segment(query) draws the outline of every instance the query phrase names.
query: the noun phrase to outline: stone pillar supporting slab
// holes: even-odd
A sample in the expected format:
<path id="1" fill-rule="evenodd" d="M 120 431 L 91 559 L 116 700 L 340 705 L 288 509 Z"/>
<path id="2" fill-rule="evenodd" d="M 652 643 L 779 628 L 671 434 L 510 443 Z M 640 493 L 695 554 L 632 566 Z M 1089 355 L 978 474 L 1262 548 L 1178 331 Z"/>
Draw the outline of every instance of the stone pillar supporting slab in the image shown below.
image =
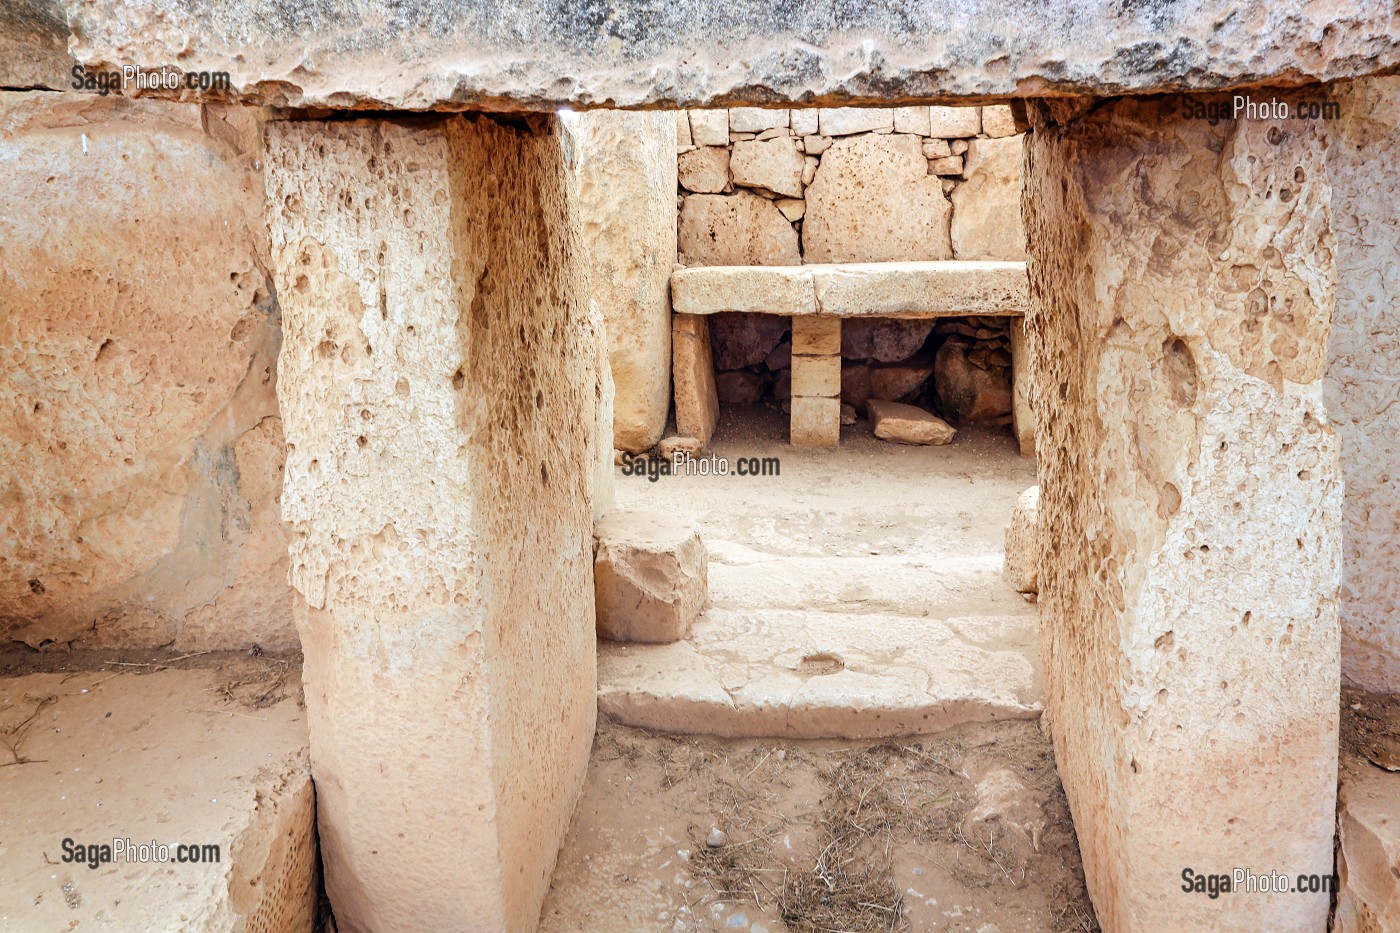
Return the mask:
<path id="1" fill-rule="evenodd" d="M 1339 530 L 1341 497 L 1336 439 L 1324 413 L 1321 381 L 1336 277 L 1322 124 L 1293 120 L 1197 121 L 1182 119 L 1182 98 L 1110 101 L 1079 117 L 1047 106 L 1033 107 L 1024 202 L 1030 248 L 1032 402 L 1039 415 L 1039 585 L 1049 722 L 1099 921 L 1106 931 L 1185 929 L 1303 931 L 1325 927 L 1329 895 L 1237 894 L 1216 899 L 1184 892 L 1182 871 L 1331 872 L 1337 756 Z M 1255 97 L 1295 101 L 1288 93 L 1269 91 Z"/>
<path id="2" fill-rule="evenodd" d="M 1021 456 L 1035 457 L 1035 434 L 1036 430 L 1035 415 L 1030 403 L 1030 384 L 1033 370 L 1025 330 L 1026 324 L 1024 316 L 1010 320 L 1010 346 L 1012 358 L 1013 407 L 1013 429 Z"/>
<path id="3" fill-rule="evenodd" d="M 840 420 L 841 318 L 832 316 L 795 315 L 791 318 L 792 332 L 792 347 L 790 443 L 797 446 L 838 446 L 840 437 Z"/>
<path id="4" fill-rule="evenodd" d="M 516 931 L 532 930 L 584 775 L 596 710 L 591 559 L 591 473 L 597 454 L 597 348 L 582 289 L 563 147 L 555 119 L 452 116 L 435 122 L 346 121 L 273 124 L 267 130 L 267 184 L 274 270 L 285 330 L 278 387 L 289 449 L 282 509 L 293 530 L 291 579 L 301 598 L 297 621 L 305 653 L 305 689 L 327 885 L 341 930 Z"/>
<path id="5" fill-rule="evenodd" d="M 672 343 L 676 425 L 680 435 L 694 438 L 703 446 L 708 444 L 717 426 L 719 407 L 708 318 L 704 315 L 676 313 L 672 317 L 673 338 Z"/>

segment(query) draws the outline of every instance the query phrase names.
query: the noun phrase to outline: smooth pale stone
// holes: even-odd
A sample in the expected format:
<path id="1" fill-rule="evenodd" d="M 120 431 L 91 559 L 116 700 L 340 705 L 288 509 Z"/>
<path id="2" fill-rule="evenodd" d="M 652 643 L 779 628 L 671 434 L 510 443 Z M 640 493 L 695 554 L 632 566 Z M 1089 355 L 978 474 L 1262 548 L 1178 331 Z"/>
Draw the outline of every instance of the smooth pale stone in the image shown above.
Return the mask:
<path id="1" fill-rule="evenodd" d="M 676 133 L 676 144 L 678 149 L 694 145 L 692 137 L 689 118 L 687 112 L 683 110 L 675 111 Z"/>
<path id="2" fill-rule="evenodd" d="M 893 110 L 889 108 L 874 108 L 850 107 L 848 108 L 820 108 L 819 113 L 819 131 L 821 135 L 829 137 L 871 132 L 882 132 L 887 133 L 893 131 Z"/>
<path id="3" fill-rule="evenodd" d="M 956 434 L 956 430 L 940 418 L 915 406 L 873 398 L 866 401 L 866 410 L 877 438 L 910 445 L 944 445 L 950 442 Z"/>
<path id="4" fill-rule="evenodd" d="M 996 105 L 981 108 L 982 131 L 986 136 L 996 138 L 1013 136 L 1018 133 L 1010 107 L 1006 105 Z"/>
<path id="5" fill-rule="evenodd" d="M 833 447 L 839 445 L 840 429 L 840 398 L 823 398 L 794 396 L 791 400 L 790 431 L 790 442 L 795 446 L 816 446 Z"/>
<path id="6" fill-rule="evenodd" d="M 1033 486 L 1021 493 L 1013 510 L 1011 519 L 1005 530 L 1005 554 L 1004 577 L 1020 593 L 1034 593 L 1038 591 L 1036 538 L 1035 531 L 1039 507 L 1040 491 L 1038 486 Z"/>
<path id="7" fill-rule="evenodd" d="M 833 142 L 830 137 L 818 135 L 806 135 L 803 140 L 804 151 L 809 155 L 819 155 L 827 150 Z"/>
<path id="8" fill-rule="evenodd" d="M 735 184 L 766 189 L 781 195 L 798 199 L 803 193 L 802 177 L 805 165 L 804 155 L 791 137 L 781 137 L 773 139 L 734 143 L 730 160 L 730 173 Z"/>
<path id="9" fill-rule="evenodd" d="M 688 191 L 696 193 L 722 193 L 729 184 L 730 151 L 727 147 L 707 146 L 693 149 L 678 156 L 678 178 L 680 185 Z"/>
<path id="10" fill-rule="evenodd" d="M 929 170 L 933 175 L 948 176 L 962 176 L 964 163 L 962 156 L 951 155 L 929 161 Z"/>
<path id="11" fill-rule="evenodd" d="M 708 317 L 677 312 L 672 315 L 673 382 L 675 397 L 675 417 L 679 434 L 696 438 L 703 445 L 708 444 L 718 420 L 719 408 Z"/>
<path id="12" fill-rule="evenodd" d="M 970 141 L 963 173 L 967 180 L 954 191 L 952 198 L 954 207 L 951 235 L 955 257 L 961 260 L 1022 260 L 1026 259 L 1025 232 L 1021 211 L 1023 137 L 1018 135 L 999 139 L 975 139 Z"/>
<path id="13" fill-rule="evenodd" d="M 841 319 L 834 317 L 810 316 L 795 316 L 792 321 L 792 353 L 813 356 L 839 355 L 841 346 Z"/>
<path id="14" fill-rule="evenodd" d="M 595 524 L 595 546 L 594 571 L 598 637 L 625 642 L 670 643 L 684 638 L 708 599 L 706 551 L 695 529 L 672 515 L 615 508 Z"/>
<path id="15" fill-rule="evenodd" d="M 893 112 L 893 128 L 895 133 L 907 133 L 925 136 L 931 135 L 931 120 L 928 106 L 924 106 L 895 108 Z"/>
<path id="16" fill-rule="evenodd" d="M 805 201 L 797 198 L 784 198 L 776 201 L 775 204 L 785 217 L 790 221 L 795 222 L 799 220 L 804 216 L 805 210 Z"/>
<path id="17" fill-rule="evenodd" d="M 981 122 L 979 107 L 961 107 L 931 106 L 930 111 L 930 136 L 948 138 L 972 137 L 980 134 Z"/>
<path id="18" fill-rule="evenodd" d="M 814 108 L 790 109 L 789 126 L 794 136 L 808 136 L 819 133 L 819 110 Z"/>
<path id="19" fill-rule="evenodd" d="M 769 129 L 780 127 L 786 128 L 789 123 L 789 111 L 785 109 L 775 109 L 751 107 L 729 108 L 729 133 L 759 133 Z"/>
<path id="20" fill-rule="evenodd" d="M 751 312 L 790 315 L 810 315 L 817 310 L 813 278 L 807 266 L 712 266 L 675 270 L 671 280 L 672 305 L 676 312 L 690 314 L 707 314 L 727 312 Z"/>
<path id="21" fill-rule="evenodd" d="M 685 198 L 681 208 L 678 229 L 679 256 L 682 263 L 697 266 L 722 265 L 795 265 L 801 262 L 797 232 L 771 201 L 745 189 L 730 195 L 694 194 Z"/>
<path id="22" fill-rule="evenodd" d="M 821 313 L 848 316 L 931 317 L 940 316 L 1003 315 L 1023 315 L 1029 298 L 1025 262 L 974 262 L 938 261 L 934 262 L 861 263 L 810 266 L 817 303 Z"/>
<path id="23" fill-rule="evenodd" d="M 727 110 L 721 109 L 688 110 L 693 145 L 701 146 L 727 146 L 730 141 L 729 115 Z"/>
<path id="24" fill-rule="evenodd" d="M 922 153 L 929 161 L 949 157 L 952 153 L 949 140 L 938 138 L 924 139 L 921 144 Z"/>
<path id="25" fill-rule="evenodd" d="M 840 396 L 841 359 L 839 355 L 818 356 L 792 355 L 791 392 L 793 396 L 830 397 Z"/>

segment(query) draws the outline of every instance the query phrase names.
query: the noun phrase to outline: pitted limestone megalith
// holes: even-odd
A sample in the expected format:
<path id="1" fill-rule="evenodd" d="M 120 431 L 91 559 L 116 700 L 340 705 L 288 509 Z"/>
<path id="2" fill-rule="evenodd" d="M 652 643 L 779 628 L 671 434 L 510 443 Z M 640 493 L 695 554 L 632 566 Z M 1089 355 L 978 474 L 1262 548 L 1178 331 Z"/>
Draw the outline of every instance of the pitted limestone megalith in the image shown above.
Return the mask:
<path id="1" fill-rule="evenodd" d="M 591 535 L 592 468 L 597 459 L 597 336 L 575 274 L 580 258 L 559 124 L 547 116 L 500 122 L 486 116 L 455 116 L 429 124 L 369 120 L 277 123 L 268 128 L 267 175 L 273 263 L 285 327 L 279 393 L 289 446 L 283 512 L 293 531 L 291 554 L 327 886 L 340 930 L 523 931 L 533 928 L 584 774 L 596 714 Z"/>
<path id="2" fill-rule="evenodd" d="M 1327 922 L 1327 895 L 1237 894 L 1215 900 L 1182 892 L 1183 871 L 1331 872 L 1336 778 L 1341 489 L 1337 441 L 1323 406 L 1322 379 L 1336 278 L 1324 132 L 1319 122 L 1252 120 L 1210 122 L 1183 119 L 1180 98 L 1112 101 L 1084 114 L 1037 107 L 1029 147 L 1025 196 L 1032 296 L 1028 327 L 1034 363 L 1033 404 L 1050 415 L 1040 422 L 1040 601 L 1049 722 L 1098 917 L 1105 930 L 1318 930 Z"/>

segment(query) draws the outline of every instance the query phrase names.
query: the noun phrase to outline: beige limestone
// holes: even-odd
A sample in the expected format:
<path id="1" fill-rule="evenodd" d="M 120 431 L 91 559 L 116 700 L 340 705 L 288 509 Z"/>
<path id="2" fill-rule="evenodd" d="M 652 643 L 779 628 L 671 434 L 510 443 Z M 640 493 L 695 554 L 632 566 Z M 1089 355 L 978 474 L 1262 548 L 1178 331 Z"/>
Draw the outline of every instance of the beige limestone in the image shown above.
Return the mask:
<path id="1" fill-rule="evenodd" d="M 796 198 L 803 194 L 802 176 L 805 164 L 804 156 L 794 139 L 786 137 L 760 141 L 738 142 L 734 144 L 730 161 L 730 171 L 735 184 L 766 189 L 781 195 Z"/>
<path id="2" fill-rule="evenodd" d="M 695 529 L 670 514 L 615 508 L 595 526 L 594 574 L 598 637 L 623 642 L 668 643 L 684 638 L 707 601 L 706 551 Z"/>
<path id="3" fill-rule="evenodd" d="M 1340 885 L 1332 930 L 1336 933 L 1396 933 L 1400 928 L 1400 773 L 1386 771 L 1354 752 L 1344 752 L 1339 777 L 1337 871 Z"/>
<path id="4" fill-rule="evenodd" d="M 76 93 L 0 93 L 0 218 L 0 460 L 0 642 L 68 643 L 99 647 L 179 644 L 194 650 L 220 647 L 294 649 L 297 643 L 286 576 L 286 534 L 277 518 L 282 459 L 275 382 L 279 335 L 277 303 L 266 270 L 256 112 Z"/>
<path id="5" fill-rule="evenodd" d="M 840 431 L 840 399 L 833 397 L 803 397 L 794 395 L 791 399 L 790 440 L 794 446 L 810 446 L 833 447 L 839 443 Z"/>
<path id="6" fill-rule="evenodd" d="M 730 152 L 727 147 L 705 146 L 682 153 L 678 158 L 678 177 L 680 185 L 688 191 L 698 193 L 722 193 L 729 185 Z"/>
<path id="7" fill-rule="evenodd" d="M 678 149 L 684 149 L 694 145 L 690 125 L 689 117 L 686 111 L 678 110 L 674 112 L 676 139 L 676 145 Z"/>
<path id="8" fill-rule="evenodd" d="M 1010 321 L 1010 350 L 1012 357 L 1012 400 L 1013 428 L 1021 454 L 1030 458 L 1036 455 L 1036 420 L 1034 411 L 1031 406 L 1031 382 L 1034 372 L 1024 318 Z"/>
<path id="9" fill-rule="evenodd" d="M 930 174 L 951 177 L 961 177 L 964 173 L 964 161 L 962 155 L 950 155 L 929 160 L 928 168 Z"/>
<path id="10" fill-rule="evenodd" d="M 1017 133 L 1015 122 L 1010 107 L 1006 105 L 995 105 L 981 107 L 981 123 L 982 133 L 991 138 L 1009 137 Z"/>
<path id="11" fill-rule="evenodd" d="M 921 150 L 926 159 L 936 160 L 948 157 L 952 154 L 950 143 L 945 139 L 924 139 L 921 144 Z"/>
<path id="12" fill-rule="evenodd" d="M 829 148 L 833 141 L 830 137 L 818 135 L 806 135 L 803 140 L 804 152 L 810 156 L 818 156 L 823 153 Z"/>
<path id="13" fill-rule="evenodd" d="M 1022 316 L 1028 300 L 1025 262 L 937 262 L 813 264 L 785 267 L 721 266 L 678 269 L 671 276 L 673 308 L 684 313 L 762 312 L 787 315 L 809 314 L 848 317 L 928 317 L 985 315 Z"/>
<path id="14" fill-rule="evenodd" d="M 282 512 L 293 528 L 292 573 L 305 656 L 304 678 L 327 888 L 340 930 L 527 930 L 534 925 L 585 769 L 596 712 L 591 534 L 595 425 L 597 341 L 589 320 L 585 250 L 579 237 L 562 129 L 552 116 L 505 122 L 474 114 L 422 125 L 359 120 L 270 124 L 267 149 L 272 255 L 285 329 L 278 390 L 289 449 Z"/>
<path id="15" fill-rule="evenodd" d="M 915 406 L 892 401 L 871 398 L 865 404 L 875 437 L 904 444 L 941 446 L 950 443 L 957 432 L 951 425 L 934 415 Z"/>
<path id="16" fill-rule="evenodd" d="M 603 311 L 614 391 L 612 447 L 637 452 L 654 447 L 664 431 L 670 405 L 670 338 L 669 277 L 676 251 L 675 197 L 678 164 L 669 140 L 675 119 L 666 113 L 599 111 L 562 116 L 571 146 L 583 243 L 591 260 L 594 298 Z"/>
<path id="17" fill-rule="evenodd" d="M 1338 289 L 1325 386 L 1329 414 L 1340 439 L 1345 488 L 1343 516 L 1344 573 L 1342 591 L 1343 671 L 1346 678 L 1371 690 L 1400 693 L 1400 573 L 1400 499 L 1395 490 L 1396 463 L 1400 461 L 1400 301 L 1400 227 L 1396 221 L 1396 206 L 1400 201 L 1400 77 L 1356 81 L 1340 90 L 1335 99 L 1342 109 L 1328 153 L 1328 171 L 1333 187 L 1332 206 L 1337 242 Z"/>
<path id="18" fill-rule="evenodd" d="M 707 317 L 679 312 L 672 315 L 673 333 L 673 380 L 675 392 L 675 418 L 678 429 L 682 435 L 696 438 L 702 446 L 709 442 L 718 420 L 718 401 L 710 329 Z"/>
<path id="19" fill-rule="evenodd" d="M 1005 533 L 1005 563 L 1004 572 L 1007 582 L 1020 593 L 1038 593 L 1036 528 L 1040 496 L 1039 486 L 1028 489 L 1019 496 Z"/>
<path id="20" fill-rule="evenodd" d="M 925 136 L 930 136 L 931 125 L 929 108 L 925 106 L 895 108 L 893 112 L 893 131 L 897 133 L 907 133 Z"/>
<path id="21" fill-rule="evenodd" d="M 785 109 L 775 109 L 752 107 L 729 108 L 728 115 L 730 132 L 761 132 L 773 128 L 786 128 L 789 124 L 789 111 Z"/>
<path id="22" fill-rule="evenodd" d="M 811 316 L 793 320 L 792 332 L 792 353 L 807 355 L 839 355 L 841 346 L 842 324 L 839 318 Z"/>
<path id="23" fill-rule="evenodd" d="M 819 110 L 812 108 L 790 109 L 789 126 L 793 135 L 804 137 L 815 135 L 819 132 Z"/>
<path id="24" fill-rule="evenodd" d="M 1181 98 L 1112 102 L 1054 125 L 1034 106 L 1024 200 L 1030 249 L 1032 398 L 1040 420 L 1039 595 L 1049 723 L 1099 922 L 1107 930 L 1316 931 L 1327 923 L 1328 897 L 1287 894 L 1189 898 L 1180 891 L 1183 866 L 1247 866 L 1295 873 L 1331 872 L 1336 781 L 1341 490 L 1335 437 L 1323 405 L 1321 380 L 1336 279 L 1323 130 L 1315 121 L 1184 121 Z M 1264 95 L 1294 102 L 1289 92 L 1268 90 Z"/>
<path id="25" fill-rule="evenodd" d="M 930 136 L 945 138 L 974 137 L 978 135 L 981 129 L 980 112 L 978 107 L 964 107 L 932 106 L 930 110 Z"/>
<path id="26" fill-rule="evenodd" d="M 730 143 L 729 132 L 729 115 L 727 110 L 721 109 L 688 110 L 693 144 L 697 146 L 726 146 Z"/>
<path id="27" fill-rule="evenodd" d="M 685 198 L 680 214 L 678 237 L 681 263 L 689 265 L 795 265 L 801 262 L 797 232 L 771 201 L 747 191 L 739 191 L 731 195 L 696 194 Z"/>
<path id="28" fill-rule="evenodd" d="M 791 391 L 793 396 L 803 396 L 833 398 L 840 395 L 840 380 L 841 360 L 839 355 L 817 356 L 793 355 L 792 360 Z"/>
<path id="29" fill-rule="evenodd" d="M 258 685 L 270 701 L 255 707 L 228 694 L 231 677 L 211 670 L 102 671 L 0 678 L 0 762 L 5 806 L 0 809 L 0 926 L 15 930 L 132 930 L 177 929 L 199 933 L 311 930 L 316 911 L 317 873 L 314 796 L 308 759 L 306 715 L 297 700 L 271 683 Z M 79 846 L 112 845 L 112 863 L 64 862 L 64 838 Z M 170 862 L 127 861 L 115 841 L 168 846 Z M 218 861 L 175 862 L 177 845 L 218 845 Z M 15 765 L 9 742 L 15 740 L 24 763 Z M 37 713 L 30 728 L 21 724 Z"/>
<path id="30" fill-rule="evenodd" d="M 959 260 L 1024 260 L 1026 256 L 1024 227 L 1021 214 L 1022 162 L 1023 136 L 1012 135 L 1001 139 L 975 139 L 970 142 L 966 158 L 966 181 L 954 191 L 951 236 L 954 253 Z"/>
<path id="31" fill-rule="evenodd" d="M 892 131 L 895 110 L 887 108 L 866 108 L 845 107 L 841 108 L 823 108 L 819 110 L 819 133 L 829 138 L 868 132 L 887 133 Z"/>
<path id="32" fill-rule="evenodd" d="M 797 198 L 784 198 L 775 201 L 775 204 L 786 219 L 791 222 L 795 222 L 802 219 L 805 213 L 805 201 Z"/>
<path id="33" fill-rule="evenodd" d="M 804 258 L 812 263 L 941 260 L 952 258 L 949 231 L 951 208 L 936 178 L 928 175 L 919 137 L 906 134 L 880 135 L 869 134 L 835 141 L 823 157 L 813 182 L 806 192 L 807 208 L 803 231 Z"/>

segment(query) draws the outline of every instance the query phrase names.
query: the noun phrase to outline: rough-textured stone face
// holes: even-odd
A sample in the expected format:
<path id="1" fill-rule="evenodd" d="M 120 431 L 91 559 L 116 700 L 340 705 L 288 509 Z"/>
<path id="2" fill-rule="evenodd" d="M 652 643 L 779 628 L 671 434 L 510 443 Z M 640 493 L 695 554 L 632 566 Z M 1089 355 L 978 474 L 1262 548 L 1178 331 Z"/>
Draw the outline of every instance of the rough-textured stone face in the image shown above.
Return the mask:
<path id="1" fill-rule="evenodd" d="M 746 191 L 741 191 L 731 195 L 694 195 L 686 198 L 679 213 L 679 260 L 686 265 L 794 265 L 801 262 L 797 232 L 771 201 Z"/>
<path id="2" fill-rule="evenodd" d="M 875 436 L 881 439 L 903 444 L 940 446 L 950 443 L 957 431 L 942 419 L 918 407 L 901 403 L 871 398 L 866 402 L 866 408 Z"/>
<path id="3" fill-rule="evenodd" d="M 702 447 L 710 441 L 718 420 L 718 399 L 709 322 L 707 316 L 676 313 L 672 317 L 673 380 L 675 392 L 675 418 L 678 430 L 684 436 L 695 438 Z"/>
<path id="4" fill-rule="evenodd" d="M 1191 899 L 1180 891 L 1183 866 L 1276 866 L 1290 873 L 1331 871 L 1336 776 L 1341 489 L 1335 438 L 1324 410 L 1321 383 L 1336 275 L 1322 129 L 1306 121 L 1185 121 L 1179 98 L 1108 103 L 1062 127 L 1041 122 L 1029 139 L 1025 205 L 1030 248 L 1032 391 L 1039 424 L 1039 585 L 1050 726 L 1098 917 L 1104 929 L 1318 930 L 1326 923 L 1329 897 L 1286 894 Z"/>
<path id="5" fill-rule="evenodd" d="M 279 393 L 289 448 L 283 514 L 293 524 L 292 569 L 305 654 L 306 697 L 328 889 L 341 930 L 425 929 L 528 929 L 534 924 L 585 769 L 596 711 L 590 502 L 595 449 L 596 335 L 578 282 L 587 282 L 559 124 L 545 117 L 508 127 L 480 115 L 416 127 L 377 121 L 273 124 L 268 131 L 268 194 L 276 281 L 283 301 L 285 338 Z"/>
<path id="6" fill-rule="evenodd" d="M 683 639 L 708 600 L 706 551 L 696 530 L 672 515 L 614 509 L 595 526 L 595 584 L 597 615 L 597 630 L 600 637 L 618 641 L 668 643 Z"/>
<path id="7" fill-rule="evenodd" d="M 1026 256 L 1024 228 L 1020 212 L 1022 177 L 1022 136 L 994 139 L 974 139 L 969 144 L 964 171 L 967 181 L 956 189 L 952 195 L 953 213 L 951 224 L 951 238 L 954 255 L 960 260 L 1024 260 Z"/>
<path id="8" fill-rule="evenodd" d="M 949 234 L 951 208 L 936 177 L 929 175 L 920 137 L 905 134 L 869 135 L 837 140 L 823 155 L 813 183 L 806 191 L 807 206 L 803 229 L 804 256 L 807 262 L 876 262 L 910 260 L 942 260 L 952 258 Z"/>
<path id="9" fill-rule="evenodd" d="M 541 0 L 507 5 L 471 0 L 409 0 L 387 11 L 375 0 L 332 0 L 315 5 L 289 0 L 262 0 L 235 5 L 183 5 L 164 0 L 31 0 L 33 29 L 19 13 L 0 18 L 0 33 L 59 51 L 72 41 L 75 56 L 94 69 L 119 64 L 230 72 L 234 93 L 267 103 L 407 109 L 446 107 L 553 109 L 563 103 L 605 106 L 800 101 L 810 104 L 929 102 L 1059 94 L 1099 96 L 1357 76 L 1400 64 L 1400 45 L 1389 0 L 1351 0 L 1306 6 L 1205 0 L 1189 5 L 1123 4 L 1115 0 L 970 8 L 960 0 L 902 0 L 874 5 L 828 0 L 783 7 L 712 0 L 660 5 Z M 51 79 L 65 87 L 66 70 Z"/>
<path id="10" fill-rule="evenodd" d="M 703 146 L 680 154 L 678 158 L 679 183 L 688 191 L 699 193 L 722 193 L 729 184 L 729 170 L 730 156 L 728 148 L 716 146 Z"/>
<path id="11" fill-rule="evenodd" d="M 730 170 L 734 183 L 767 190 L 794 198 L 801 196 L 803 192 L 802 175 L 806 159 L 793 138 L 784 136 L 767 140 L 740 141 L 735 143 L 730 161 Z"/>
<path id="12" fill-rule="evenodd" d="M 1383 770 L 1364 757 L 1344 752 L 1339 778 L 1337 870 L 1340 884 L 1333 932 L 1338 933 L 1396 933 L 1400 928 L 1400 774 Z"/>
<path id="13" fill-rule="evenodd" d="M 1342 591 L 1343 671 L 1346 678 L 1375 691 L 1400 692 L 1400 523 L 1400 496 L 1395 485 L 1400 459 L 1400 329 L 1400 217 L 1400 77 L 1353 82 L 1336 96 L 1342 111 L 1329 152 L 1328 169 L 1333 186 L 1333 211 L 1337 242 L 1338 287 L 1326 382 L 1328 411 L 1339 435 L 1345 484 L 1344 570 Z"/>
<path id="14" fill-rule="evenodd" d="M 1005 533 L 1004 575 L 1008 583 L 1020 593 L 1036 593 L 1038 589 L 1036 535 L 1040 495 L 1039 486 L 1028 488 L 1019 496 Z"/>
<path id="15" fill-rule="evenodd" d="M 675 192 L 677 181 L 673 116 L 662 113 L 595 112 L 564 115 L 561 119 L 571 138 L 583 242 L 591 259 L 594 296 L 604 315 L 615 396 L 612 447 L 638 452 L 654 446 L 663 434 L 670 404 L 670 337 L 669 276 L 676 257 L 676 221 Z"/>
<path id="16" fill-rule="evenodd" d="M 0 93 L 0 322 L 0 464 L 0 641 L 79 641 L 90 646 L 165 645 L 200 648 L 296 645 L 286 573 L 286 535 L 277 516 L 282 454 L 274 384 L 280 317 L 265 266 L 257 119 L 252 111 L 105 98 L 84 94 Z"/>

